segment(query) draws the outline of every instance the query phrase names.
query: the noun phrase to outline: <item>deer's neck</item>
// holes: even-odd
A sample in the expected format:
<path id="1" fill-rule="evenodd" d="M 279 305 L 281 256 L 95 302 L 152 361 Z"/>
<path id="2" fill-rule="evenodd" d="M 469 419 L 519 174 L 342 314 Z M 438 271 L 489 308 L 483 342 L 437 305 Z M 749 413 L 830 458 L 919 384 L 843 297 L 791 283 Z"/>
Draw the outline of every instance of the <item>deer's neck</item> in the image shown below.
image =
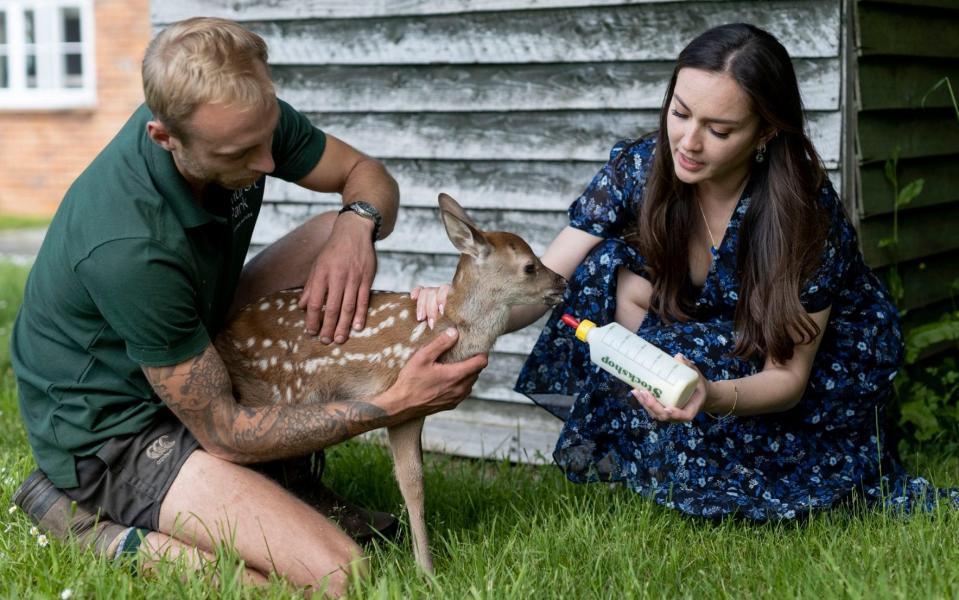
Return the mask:
<path id="1" fill-rule="evenodd" d="M 456 327 L 459 333 L 457 344 L 443 357 L 452 362 L 459 361 L 479 353 L 487 353 L 492 347 L 496 339 L 505 331 L 511 307 L 486 294 L 469 294 L 460 292 L 454 285 L 447 297 L 445 315 Z"/>

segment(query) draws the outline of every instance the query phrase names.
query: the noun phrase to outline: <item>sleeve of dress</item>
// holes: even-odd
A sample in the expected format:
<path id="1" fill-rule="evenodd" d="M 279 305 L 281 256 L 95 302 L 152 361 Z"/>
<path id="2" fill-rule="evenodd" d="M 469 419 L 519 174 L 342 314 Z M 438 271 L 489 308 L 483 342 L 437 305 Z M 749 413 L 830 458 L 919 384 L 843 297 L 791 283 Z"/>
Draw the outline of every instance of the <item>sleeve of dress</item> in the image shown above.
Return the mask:
<path id="1" fill-rule="evenodd" d="M 569 207 L 568 212 L 571 226 L 593 235 L 604 238 L 621 237 L 636 223 L 638 205 L 655 146 L 655 138 L 645 138 L 637 141 L 624 140 L 615 144 L 611 151 L 609 160 L 594 177 L 586 189 Z"/>
<path id="2" fill-rule="evenodd" d="M 831 183 L 827 181 L 820 191 L 820 206 L 829 214 L 829 227 L 819 267 L 813 275 L 803 286 L 800 293 L 800 302 L 808 313 L 818 312 L 832 305 L 834 297 L 840 293 L 851 263 L 859 253 L 857 234 L 845 213 L 841 200 Z"/>

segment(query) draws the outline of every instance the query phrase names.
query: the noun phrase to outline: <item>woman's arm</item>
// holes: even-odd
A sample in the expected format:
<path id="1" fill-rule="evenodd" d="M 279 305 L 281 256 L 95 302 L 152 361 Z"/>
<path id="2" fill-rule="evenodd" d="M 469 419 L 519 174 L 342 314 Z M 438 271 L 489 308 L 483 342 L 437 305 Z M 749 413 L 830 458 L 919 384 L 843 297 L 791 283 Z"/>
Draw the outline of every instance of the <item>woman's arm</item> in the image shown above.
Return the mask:
<path id="1" fill-rule="evenodd" d="M 664 421 L 689 421 L 701 411 L 716 415 L 734 414 L 738 416 L 748 416 L 786 411 L 794 407 L 800 400 L 807 386 L 810 371 L 829 318 L 830 308 L 809 315 L 819 328 L 820 332 L 813 340 L 804 344 L 796 344 L 792 359 L 780 364 L 768 358 L 762 371 L 754 375 L 736 379 L 711 382 L 700 376 L 700 384 L 687 405 L 682 409 L 664 407 L 647 392 L 634 390 L 634 395 L 644 407 L 654 418 Z"/>

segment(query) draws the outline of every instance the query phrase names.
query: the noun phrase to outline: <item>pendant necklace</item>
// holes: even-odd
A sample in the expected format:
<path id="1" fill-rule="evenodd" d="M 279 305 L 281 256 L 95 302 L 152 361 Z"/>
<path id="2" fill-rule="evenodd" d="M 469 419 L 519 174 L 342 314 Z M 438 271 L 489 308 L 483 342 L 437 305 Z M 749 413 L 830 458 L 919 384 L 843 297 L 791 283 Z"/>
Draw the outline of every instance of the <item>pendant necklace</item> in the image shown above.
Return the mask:
<path id="1" fill-rule="evenodd" d="M 718 249 L 714 238 L 708 223 L 706 216 L 702 207 L 701 200 L 697 197 L 697 203 L 704 221 L 710 240 L 711 244 L 710 249 L 711 255 L 715 258 L 718 254 Z"/>

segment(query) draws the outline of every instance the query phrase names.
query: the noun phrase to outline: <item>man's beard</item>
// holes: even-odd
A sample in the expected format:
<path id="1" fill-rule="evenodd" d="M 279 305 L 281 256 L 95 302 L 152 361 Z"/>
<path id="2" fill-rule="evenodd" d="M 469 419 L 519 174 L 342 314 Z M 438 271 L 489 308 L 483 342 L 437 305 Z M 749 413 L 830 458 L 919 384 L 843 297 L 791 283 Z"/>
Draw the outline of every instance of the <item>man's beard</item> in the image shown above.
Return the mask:
<path id="1" fill-rule="evenodd" d="M 177 157 L 177 162 L 186 173 L 194 182 L 206 185 L 213 183 L 225 189 L 232 190 L 241 189 L 252 185 L 263 175 L 259 173 L 251 172 L 247 175 L 226 177 L 222 174 L 218 174 L 205 168 L 192 158 L 191 153 L 183 151 L 179 153 Z"/>

